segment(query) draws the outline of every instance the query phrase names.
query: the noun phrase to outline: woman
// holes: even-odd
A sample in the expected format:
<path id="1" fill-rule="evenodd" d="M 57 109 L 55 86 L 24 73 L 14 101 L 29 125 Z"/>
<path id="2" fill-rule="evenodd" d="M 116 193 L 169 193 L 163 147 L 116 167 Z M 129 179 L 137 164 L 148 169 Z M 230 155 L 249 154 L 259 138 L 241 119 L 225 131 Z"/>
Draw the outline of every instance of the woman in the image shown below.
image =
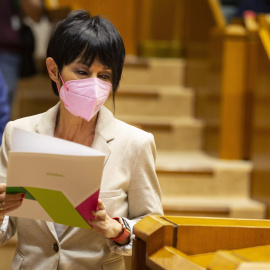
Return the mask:
<path id="1" fill-rule="evenodd" d="M 153 136 L 150 134 L 128 125 L 114 118 L 111 112 L 102 106 L 107 98 L 111 89 L 115 95 L 121 76 L 125 53 L 123 42 L 115 27 L 108 21 L 101 17 L 92 17 L 85 11 L 74 11 L 62 22 L 58 25 L 50 40 L 48 45 L 46 65 L 51 79 L 54 92 L 60 96 L 60 102 L 54 107 L 42 114 L 21 119 L 8 123 L 5 130 L 0 155 L 0 182 L 5 183 L 8 158 L 11 142 L 11 133 L 15 127 L 64 139 L 92 147 L 106 154 L 106 160 L 103 173 L 98 210 L 94 213 L 95 219 L 88 221 L 94 230 L 81 229 L 53 223 L 5 216 L 0 231 L 0 244 L 4 244 L 17 230 L 18 240 L 18 247 L 12 265 L 14 269 L 124 269 L 123 255 L 131 255 L 132 226 L 147 214 L 163 214 L 160 199 L 160 190 L 154 167 L 155 146 Z M 5 195 L 5 184 L 0 184 L 0 216 L 7 215 L 10 211 L 19 207 L 23 202 L 24 194 Z"/>

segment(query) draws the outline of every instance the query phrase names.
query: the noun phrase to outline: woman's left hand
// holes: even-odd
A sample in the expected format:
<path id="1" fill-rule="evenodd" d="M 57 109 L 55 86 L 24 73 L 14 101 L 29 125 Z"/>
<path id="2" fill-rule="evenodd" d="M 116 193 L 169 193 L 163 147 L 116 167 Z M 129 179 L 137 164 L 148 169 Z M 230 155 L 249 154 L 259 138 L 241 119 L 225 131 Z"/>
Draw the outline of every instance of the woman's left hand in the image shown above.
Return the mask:
<path id="1" fill-rule="evenodd" d="M 122 234 L 123 230 L 122 225 L 117 221 L 108 216 L 106 212 L 105 207 L 102 201 L 99 198 L 98 203 L 98 209 L 97 211 L 93 211 L 92 214 L 95 218 L 96 219 L 89 220 L 88 223 L 92 226 L 93 230 L 103 235 L 104 237 L 109 238 L 115 238 Z"/>

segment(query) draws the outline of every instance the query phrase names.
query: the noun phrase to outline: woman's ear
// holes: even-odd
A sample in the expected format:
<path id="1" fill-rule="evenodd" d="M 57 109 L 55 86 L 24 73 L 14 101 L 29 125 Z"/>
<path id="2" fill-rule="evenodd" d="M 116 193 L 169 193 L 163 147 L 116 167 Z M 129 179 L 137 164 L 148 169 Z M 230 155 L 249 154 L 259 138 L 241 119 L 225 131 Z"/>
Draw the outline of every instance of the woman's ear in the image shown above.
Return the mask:
<path id="1" fill-rule="evenodd" d="M 50 76 L 51 80 L 58 84 L 59 82 L 59 74 L 58 76 L 59 72 L 58 67 L 53 58 L 49 57 L 46 60 L 46 64 L 49 76 Z"/>

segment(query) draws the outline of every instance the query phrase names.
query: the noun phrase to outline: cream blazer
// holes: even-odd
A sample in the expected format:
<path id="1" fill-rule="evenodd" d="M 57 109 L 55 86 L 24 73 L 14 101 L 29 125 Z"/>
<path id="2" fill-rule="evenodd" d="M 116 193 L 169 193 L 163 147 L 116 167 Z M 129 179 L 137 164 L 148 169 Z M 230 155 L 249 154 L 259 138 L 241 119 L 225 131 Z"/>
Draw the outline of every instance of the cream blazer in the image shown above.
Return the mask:
<path id="1" fill-rule="evenodd" d="M 112 217 L 127 217 L 131 223 L 139 220 L 147 214 L 162 214 L 161 197 L 160 189 L 155 170 L 155 158 L 156 150 L 153 136 L 148 133 L 115 119 L 110 111 L 103 106 L 99 113 L 94 140 L 92 147 L 106 154 L 104 169 L 100 193 L 100 197 L 105 204 L 107 213 Z M 28 219 L 10 217 L 7 229 L 0 233 L 0 246 L 7 241 L 17 232 L 18 244 L 12 265 L 12 269 L 33 270 L 52 270 L 56 269 L 65 270 L 103 269 L 116 270 L 124 269 L 123 256 L 116 253 L 117 249 L 110 248 L 107 242 L 111 242 L 92 230 L 73 227 L 68 227 L 58 238 L 53 223 Z M 59 103 L 46 112 L 38 115 L 32 116 L 9 122 L 6 127 L 0 152 L 0 182 L 6 182 L 6 176 L 9 150 L 11 145 L 11 135 L 14 127 L 42 134 L 53 136 L 59 107 Z"/>

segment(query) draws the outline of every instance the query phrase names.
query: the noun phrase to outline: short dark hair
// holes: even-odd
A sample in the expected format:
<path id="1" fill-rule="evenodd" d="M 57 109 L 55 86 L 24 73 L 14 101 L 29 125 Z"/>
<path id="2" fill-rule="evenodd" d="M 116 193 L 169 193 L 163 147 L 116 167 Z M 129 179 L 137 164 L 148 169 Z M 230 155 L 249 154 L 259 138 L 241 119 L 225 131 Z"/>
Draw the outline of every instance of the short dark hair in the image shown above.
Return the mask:
<path id="1" fill-rule="evenodd" d="M 100 63 L 106 66 L 112 70 L 112 77 L 113 100 L 121 78 L 125 54 L 125 48 L 121 36 L 113 24 L 108 20 L 100 16 L 96 16 L 92 17 L 86 10 L 77 10 L 69 13 L 66 19 L 60 22 L 56 27 L 49 40 L 47 51 L 47 57 L 52 57 L 56 63 L 60 72 L 62 71 L 64 65 L 68 65 L 80 57 L 82 61 L 90 67 L 96 58 Z M 53 92 L 57 95 L 59 95 L 56 83 L 52 81 Z"/>

